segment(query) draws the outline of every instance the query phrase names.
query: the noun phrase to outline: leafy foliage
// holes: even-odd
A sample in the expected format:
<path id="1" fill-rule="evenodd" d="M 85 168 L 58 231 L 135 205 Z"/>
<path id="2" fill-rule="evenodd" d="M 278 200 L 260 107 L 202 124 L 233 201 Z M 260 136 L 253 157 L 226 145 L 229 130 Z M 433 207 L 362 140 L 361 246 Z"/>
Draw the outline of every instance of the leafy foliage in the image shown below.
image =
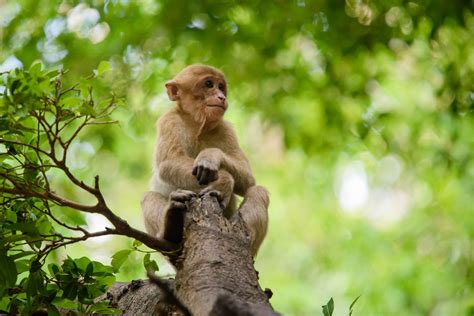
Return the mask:
<path id="1" fill-rule="evenodd" d="M 69 308 L 84 313 L 116 313 L 115 309 L 109 307 L 107 302 L 94 302 L 96 298 L 105 293 L 108 287 L 115 282 L 115 274 L 133 250 L 123 250 L 112 257 L 111 267 L 85 257 L 74 259 L 68 256 L 60 265 L 54 263 L 47 264 L 47 256 L 57 249 L 89 238 L 113 234 L 129 227 L 121 219 L 111 220 L 119 229 L 106 228 L 98 232 L 90 232 L 79 225 L 60 219 L 60 206 L 91 213 L 97 213 L 110 217 L 112 213 L 107 208 L 99 188 L 98 176 L 93 187 L 77 179 L 68 167 L 67 159 L 70 146 L 83 128 L 89 125 L 108 124 L 107 117 L 116 105 L 115 97 L 96 103 L 87 80 L 69 88 L 63 88 L 62 71 L 44 71 L 41 64 L 37 63 L 32 65 L 28 71 L 16 70 L 4 77 L 6 85 L 0 104 L 1 119 L 4 123 L 0 132 L 0 172 L 1 180 L 0 184 L 2 219 L 0 229 L 0 261 L 2 268 L 0 275 L 0 309 L 14 313 L 30 314 L 39 310 L 45 310 L 54 315 L 59 314 L 58 308 Z M 96 206 L 84 205 L 61 196 L 52 189 L 49 179 L 60 172 L 75 185 L 96 197 L 99 201 Z M 147 265 L 154 264 L 147 253 Z M 96 74 L 104 73 L 103 65 Z"/>

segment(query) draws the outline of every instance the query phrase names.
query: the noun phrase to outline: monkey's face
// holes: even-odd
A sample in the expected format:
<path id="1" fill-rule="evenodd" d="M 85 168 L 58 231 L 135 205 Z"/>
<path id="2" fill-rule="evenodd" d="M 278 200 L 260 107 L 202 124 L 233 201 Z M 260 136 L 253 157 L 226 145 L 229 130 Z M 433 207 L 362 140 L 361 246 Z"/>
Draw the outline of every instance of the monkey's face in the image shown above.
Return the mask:
<path id="1" fill-rule="evenodd" d="M 228 107 L 227 98 L 226 84 L 225 79 L 214 76 L 207 76 L 198 82 L 196 88 L 196 96 L 201 108 L 204 112 L 207 120 L 212 121 L 219 119 L 223 116 Z"/>
<path id="2" fill-rule="evenodd" d="M 177 102 L 181 109 L 194 117 L 197 122 L 214 122 L 222 118 L 228 107 L 227 98 L 227 84 L 223 74 L 213 68 L 206 66 L 190 66 L 184 70 L 173 80 L 167 83 L 166 85 L 170 99 Z"/>

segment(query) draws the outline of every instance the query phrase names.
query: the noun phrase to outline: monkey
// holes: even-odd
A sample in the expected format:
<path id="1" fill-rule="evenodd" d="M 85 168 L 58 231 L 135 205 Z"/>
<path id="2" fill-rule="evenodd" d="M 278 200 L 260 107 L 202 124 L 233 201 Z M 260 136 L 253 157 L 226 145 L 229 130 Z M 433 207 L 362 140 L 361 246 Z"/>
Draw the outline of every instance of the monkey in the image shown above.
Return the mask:
<path id="1" fill-rule="evenodd" d="M 175 102 L 175 106 L 159 118 L 156 125 L 158 135 L 155 147 L 153 161 L 153 172 L 150 191 L 146 192 L 141 202 L 146 230 L 151 235 L 176 243 L 181 242 L 183 237 L 183 222 L 184 214 L 187 210 L 186 201 L 209 192 L 217 196 L 226 218 L 230 218 L 239 212 L 249 232 L 251 240 L 251 254 L 255 256 L 267 232 L 268 220 L 269 192 L 263 186 L 257 185 L 246 156 L 240 147 L 234 130 L 231 124 L 222 118 L 228 109 L 227 92 L 227 84 L 224 74 L 214 67 L 198 64 L 194 64 L 185 68 L 169 81 L 165 85 L 169 99 Z M 237 195 L 243 197 L 243 201 L 237 209 Z"/>

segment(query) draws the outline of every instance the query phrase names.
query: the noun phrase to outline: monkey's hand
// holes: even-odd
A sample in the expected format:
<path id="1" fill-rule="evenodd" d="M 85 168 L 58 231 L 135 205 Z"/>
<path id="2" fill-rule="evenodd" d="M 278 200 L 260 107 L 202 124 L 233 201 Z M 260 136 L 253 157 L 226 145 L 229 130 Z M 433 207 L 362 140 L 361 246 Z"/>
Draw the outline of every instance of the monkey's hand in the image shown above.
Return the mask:
<path id="1" fill-rule="evenodd" d="M 200 185 L 206 185 L 218 179 L 218 173 L 221 163 L 223 154 L 221 150 L 216 148 L 209 148 L 200 152 L 200 154 L 196 157 L 193 168 L 192 173 L 198 181 Z"/>

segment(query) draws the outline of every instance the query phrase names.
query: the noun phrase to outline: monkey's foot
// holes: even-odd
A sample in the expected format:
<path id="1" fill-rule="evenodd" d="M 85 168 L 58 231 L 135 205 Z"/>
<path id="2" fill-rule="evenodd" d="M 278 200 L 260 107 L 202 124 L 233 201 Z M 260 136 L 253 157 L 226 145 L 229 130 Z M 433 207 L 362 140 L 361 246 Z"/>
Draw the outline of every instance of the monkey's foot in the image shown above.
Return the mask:
<path id="1" fill-rule="evenodd" d="M 171 192 L 169 198 L 169 204 L 170 202 L 169 210 L 174 209 L 185 210 L 187 209 L 186 204 L 187 201 L 189 201 L 194 198 L 197 198 L 197 194 L 191 191 L 187 190 L 178 189 L 178 190 Z"/>
<path id="2" fill-rule="evenodd" d="M 169 197 L 169 204 L 168 208 L 166 212 L 165 220 L 164 239 L 172 242 L 177 243 L 181 242 L 183 235 L 183 226 L 184 214 L 187 210 L 186 202 L 190 201 L 192 199 L 197 197 L 197 194 L 191 191 L 185 190 L 180 190 L 172 191 Z"/>

